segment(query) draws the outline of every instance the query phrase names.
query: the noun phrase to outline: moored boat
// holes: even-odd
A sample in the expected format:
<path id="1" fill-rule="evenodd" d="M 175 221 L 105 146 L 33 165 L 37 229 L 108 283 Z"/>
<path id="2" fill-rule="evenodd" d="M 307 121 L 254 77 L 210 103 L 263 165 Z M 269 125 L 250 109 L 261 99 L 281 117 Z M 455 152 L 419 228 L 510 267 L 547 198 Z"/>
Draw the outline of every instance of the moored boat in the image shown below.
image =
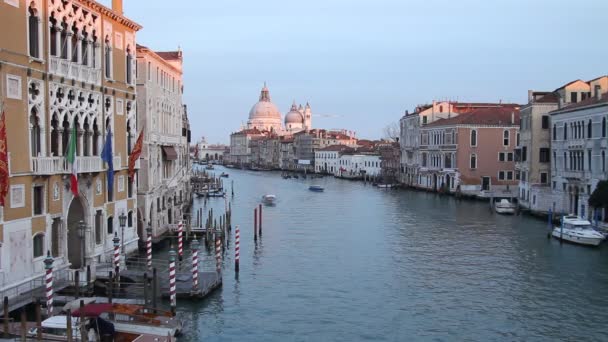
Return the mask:
<path id="1" fill-rule="evenodd" d="M 319 192 L 323 192 L 324 190 L 324 188 L 322 186 L 318 185 L 311 185 L 310 187 L 309 185 L 309 190 L 312 191 Z"/>
<path id="2" fill-rule="evenodd" d="M 275 204 L 276 200 L 276 196 L 272 194 L 267 194 L 262 196 L 262 202 L 267 205 L 271 205 Z"/>
<path id="3" fill-rule="evenodd" d="M 507 199 L 501 199 L 501 200 L 495 203 L 494 206 L 496 213 L 503 214 L 514 214 L 516 210 L 516 205 Z"/>
<path id="4" fill-rule="evenodd" d="M 228 178 L 229 176 L 229 174 L 222 172 L 220 175 L 220 177 Z"/>
<path id="5" fill-rule="evenodd" d="M 575 215 L 569 215 L 562 218 L 561 224 L 553 229 L 552 236 L 560 240 L 571 242 L 573 243 L 591 246 L 598 246 L 605 238 L 603 234 L 593 229 L 590 222 Z"/>

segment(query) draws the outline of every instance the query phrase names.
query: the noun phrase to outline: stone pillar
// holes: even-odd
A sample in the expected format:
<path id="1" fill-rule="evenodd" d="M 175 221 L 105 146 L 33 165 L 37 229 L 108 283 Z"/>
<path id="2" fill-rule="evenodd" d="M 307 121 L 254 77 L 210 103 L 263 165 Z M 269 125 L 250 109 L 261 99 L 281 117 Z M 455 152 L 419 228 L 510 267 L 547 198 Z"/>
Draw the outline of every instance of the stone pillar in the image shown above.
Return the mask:
<path id="1" fill-rule="evenodd" d="M 78 129 L 77 134 L 78 144 L 77 148 L 78 150 L 77 155 L 79 156 L 83 156 L 83 140 L 84 130 L 80 129 Z"/>
<path id="2" fill-rule="evenodd" d="M 66 34 L 66 46 L 67 56 L 67 60 L 71 62 L 72 58 L 72 43 L 71 41 L 73 33 L 69 31 L 69 27 L 68 26 L 68 31 Z M 69 74 L 69 69 L 68 71 L 68 76 Z"/>
<path id="3" fill-rule="evenodd" d="M 95 143 L 93 136 L 93 132 L 91 131 L 87 131 L 87 133 L 86 138 L 88 143 L 87 150 L 87 154 L 88 156 L 92 156 L 93 148 L 93 143 Z"/>
<path id="4" fill-rule="evenodd" d="M 58 144 L 58 152 L 57 156 L 63 156 L 63 134 L 64 130 L 63 129 L 59 129 L 57 130 Z"/>

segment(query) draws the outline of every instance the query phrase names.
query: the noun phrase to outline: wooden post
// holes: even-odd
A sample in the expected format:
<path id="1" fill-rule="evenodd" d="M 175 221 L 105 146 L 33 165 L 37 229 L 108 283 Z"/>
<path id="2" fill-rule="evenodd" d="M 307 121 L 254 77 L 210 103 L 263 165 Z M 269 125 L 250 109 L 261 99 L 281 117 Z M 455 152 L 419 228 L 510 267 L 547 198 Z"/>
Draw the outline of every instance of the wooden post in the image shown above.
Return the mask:
<path id="1" fill-rule="evenodd" d="M 37 337 L 36 335 L 37 340 L 41 341 L 42 339 L 42 328 L 41 324 L 42 320 L 41 315 L 41 301 L 39 297 L 36 301 L 35 308 L 36 321 L 37 333 Z"/>
<path id="2" fill-rule="evenodd" d="M 259 204 L 259 235 L 261 238 L 262 234 L 262 204 Z"/>
<path id="3" fill-rule="evenodd" d="M 75 297 L 77 300 L 80 296 L 80 286 L 79 282 L 80 282 L 79 276 L 79 272 L 80 271 L 76 270 L 74 276 Z"/>
<path id="4" fill-rule="evenodd" d="M 254 208 L 254 241 L 257 241 L 257 221 L 258 217 L 257 212 L 257 208 Z"/>
<path id="5" fill-rule="evenodd" d="M 73 341 L 72 322 L 71 309 L 67 309 L 66 312 L 67 321 L 65 322 L 67 323 L 66 330 L 67 340 L 68 342 L 72 342 Z"/>
<path id="6" fill-rule="evenodd" d="M 158 286 L 157 269 L 153 267 L 152 292 L 152 306 L 154 310 L 154 313 L 156 313 L 157 306 Z"/>
<path id="7" fill-rule="evenodd" d="M 91 288 L 90 288 L 92 284 L 92 277 L 90 265 L 87 265 L 86 275 L 87 287 L 87 294 L 91 292 Z"/>
<path id="8" fill-rule="evenodd" d="M 148 306 L 149 298 L 148 279 L 148 277 L 147 272 L 144 272 L 143 279 L 143 288 L 144 302 L 144 306 L 146 307 Z"/>
<path id="9" fill-rule="evenodd" d="M 80 307 L 79 314 L 80 312 L 79 319 L 79 326 L 81 341 L 87 341 L 87 333 L 85 329 L 84 318 L 84 300 L 80 299 Z"/>
<path id="10" fill-rule="evenodd" d="M 25 307 L 22 307 L 20 311 L 21 326 L 20 327 L 21 337 L 21 341 L 26 341 L 27 335 L 27 319 L 26 314 Z"/>
<path id="11" fill-rule="evenodd" d="M 113 284 L 113 272 L 111 271 L 109 271 L 107 287 L 107 291 L 108 303 L 112 303 Z"/>
<path id="12" fill-rule="evenodd" d="M 3 305 L 4 315 L 3 324 L 4 336 L 7 337 L 9 336 L 9 301 L 7 296 L 5 296 L 3 300 Z"/>

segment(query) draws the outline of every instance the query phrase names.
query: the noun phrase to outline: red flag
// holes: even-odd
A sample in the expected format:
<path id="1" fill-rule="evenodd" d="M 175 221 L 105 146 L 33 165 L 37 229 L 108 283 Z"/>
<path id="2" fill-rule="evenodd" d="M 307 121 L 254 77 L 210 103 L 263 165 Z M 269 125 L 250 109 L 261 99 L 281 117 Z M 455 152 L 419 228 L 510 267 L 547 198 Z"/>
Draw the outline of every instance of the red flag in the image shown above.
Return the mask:
<path id="1" fill-rule="evenodd" d="M 129 169 L 129 176 L 132 182 L 134 180 L 135 168 L 135 164 L 141 155 L 143 142 L 143 129 L 142 129 L 137 140 L 135 145 L 130 154 L 129 159 L 128 165 Z"/>
<path id="2" fill-rule="evenodd" d="M 3 111 L 0 120 L 0 206 L 4 207 L 5 203 L 5 198 L 8 192 L 9 182 L 8 153 L 7 148 L 7 140 L 5 122 L 5 116 Z"/>

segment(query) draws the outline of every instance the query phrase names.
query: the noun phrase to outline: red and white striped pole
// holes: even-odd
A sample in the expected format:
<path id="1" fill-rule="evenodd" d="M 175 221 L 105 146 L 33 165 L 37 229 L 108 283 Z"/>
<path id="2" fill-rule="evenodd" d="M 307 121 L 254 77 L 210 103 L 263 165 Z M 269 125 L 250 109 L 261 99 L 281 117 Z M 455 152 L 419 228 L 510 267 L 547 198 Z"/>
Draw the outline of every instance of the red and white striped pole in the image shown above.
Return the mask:
<path id="1" fill-rule="evenodd" d="M 117 234 L 117 232 L 115 232 L 115 237 L 113 238 L 114 248 L 114 266 L 117 271 L 117 273 L 120 268 L 120 239 Z M 118 273 L 116 276 L 118 277 Z"/>
<path id="2" fill-rule="evenodd" d="M 182 221 L 179 221 L 178 226 L 178 255 L 179 261 L 182 261 L 183 257 L 183 225 Z"/>
<path id="3" fill-rule="evenodd" d="M 221 256 L 221 241 L 218 233 L 218 235 L 216 238 L 216 267 L 218 274 L 221 273 L 221 263 L 222 259 Z"/>
<path id="4" fill-rule="evenodd" d="M 149 271 L 152 271 L 152 228 L 150 223 L 146 229 L 147 233 L 147 239 L 146 243 L 147 255 L 147 267 Z"/>
<path id="5" fill-rule="evenodd" d="M 54 260 L 49 251 L 47 251 L 47 256 L 44 261 L 46 273 L 45 279 L 46 287 L 46 302 L 47 314 L 49 317 L 53 315 L 53 262 Z"/>
<path id="6" fill-rule="evenodd" d="M 170 299 L 171 311 L 173 315 L 175 315 L 176 309 L 176 274 L 175 259 L 176 253 L 172 245 L 169 254 L 169 289 Z"/>
<path id="7" fill-rule="evenodd" d="M 196 238 L 196 236 L 194 236 L 194 238 L 191 243 L 192 257 L 192 280 L 193 292 L 197 292 L 198 290 L 198 258 L 199 242 Z"/>
<path id="8" fill-rule="evenodd" d="M 240 230 L 238 225 L 236 226 L 235 227 L 235 272 L 237 273 L 239 272 L 240 252 Z"/>

